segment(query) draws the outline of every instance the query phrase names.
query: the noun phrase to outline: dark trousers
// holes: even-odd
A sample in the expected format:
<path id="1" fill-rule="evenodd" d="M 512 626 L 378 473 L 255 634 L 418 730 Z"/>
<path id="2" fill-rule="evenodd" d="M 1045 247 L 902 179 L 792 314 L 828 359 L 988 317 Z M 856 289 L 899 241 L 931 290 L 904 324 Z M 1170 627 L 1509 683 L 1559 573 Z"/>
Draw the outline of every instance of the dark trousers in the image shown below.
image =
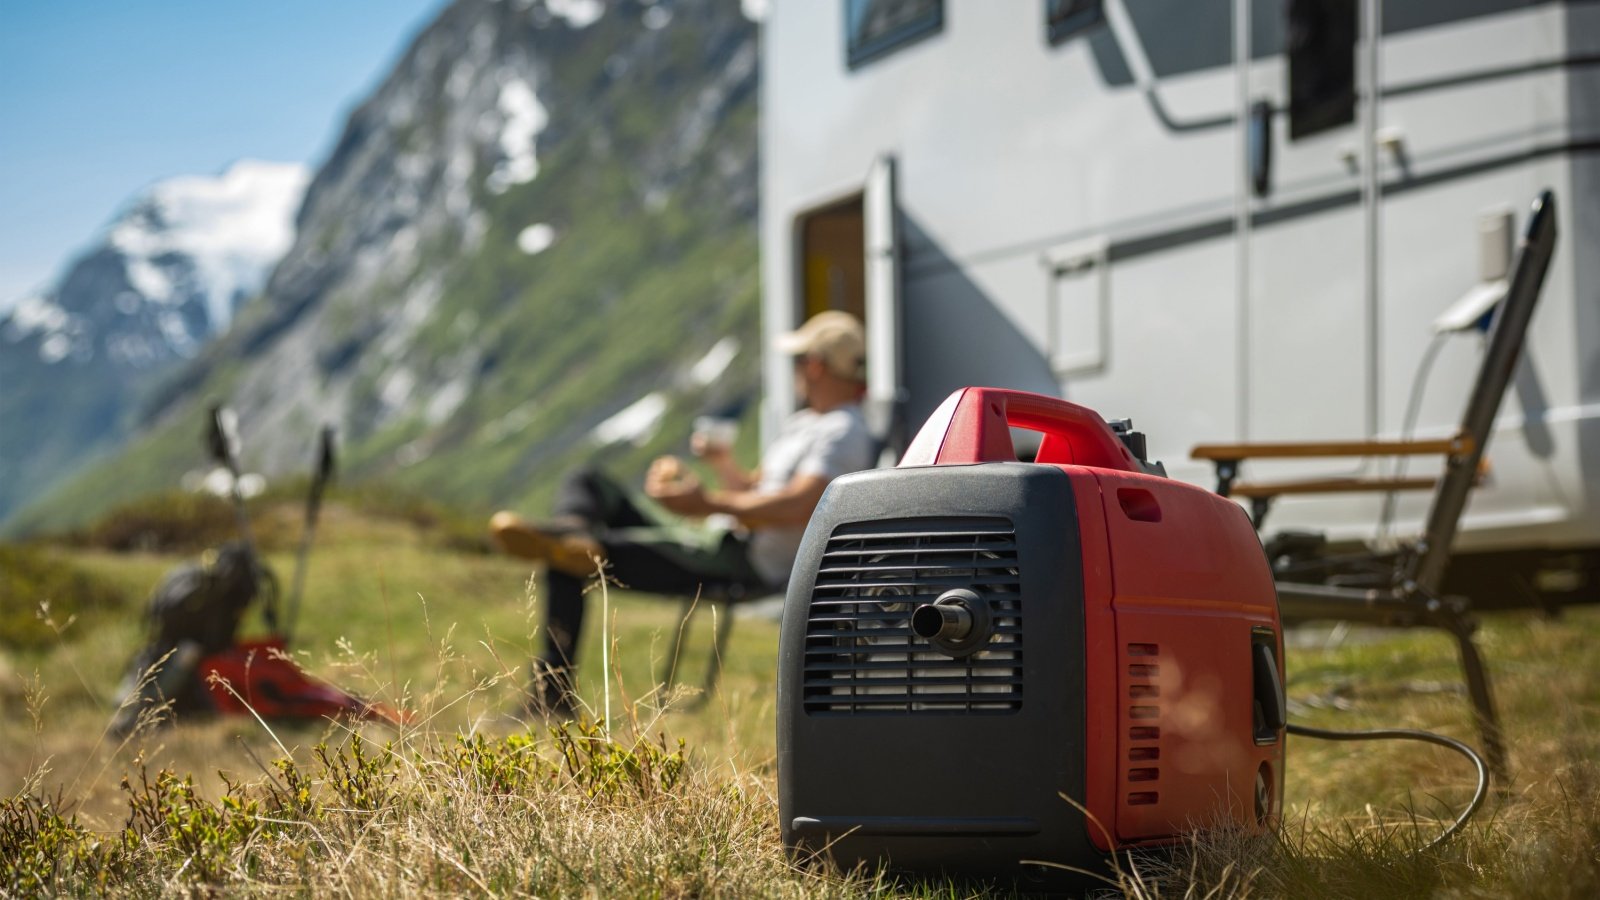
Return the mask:
<path id="1" fill-rule="evenodd" d="M 701 541 L 686 537 L 685 529 L 649 502 L 639 499 L 600 471 L 586 467 L 568 475 L 558 491 L 553 511 L 561 518 L 581 520 L 605 550 L 607 576 L 622 588 L 654 594 L 682 597 L 702 596 L 737 597 L 772 589 L 751 566 L 745 541 L 732 532 Z M 585 579 L 550 569 L 547 578 L 545 649 L 541 659 L 545 670 L 563 671 L 576 664 L 585 606 L 584 595 Z"/>

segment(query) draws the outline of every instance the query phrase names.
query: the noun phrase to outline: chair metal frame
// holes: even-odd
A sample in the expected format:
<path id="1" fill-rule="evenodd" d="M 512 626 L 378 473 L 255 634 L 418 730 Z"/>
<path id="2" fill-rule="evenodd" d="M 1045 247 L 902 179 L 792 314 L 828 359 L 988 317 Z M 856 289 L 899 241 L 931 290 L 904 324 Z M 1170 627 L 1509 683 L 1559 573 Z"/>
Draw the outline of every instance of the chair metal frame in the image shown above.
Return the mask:
<path id="1" fill-rule="evenodd" d="M 701 687 L 702 693 L 687 703 L 685 708 L 694 709 L 706 703 L 716 690 L 720 679 L 733 623 L 733 606 L 745 598 L 745 592 L 734 585 L 723 590 L 711 593 L 704 592 L 684 599 L 678 623 L 669 640 L 667 652 L 657 675 L 657 682 L 665 696 L 676 683 L 684 647 L 684 637 L 696 612 L 703 607 L 711 608 L 714 622 L 714 641 Z"/>
<path id="2" fill-rule="evenodd" d="M 1485 352 L 1457 436 L 1440 441 L 1371 441 L 1328 444 L 1267 444 L 1201 445 L 1190 455 L 1216 464 L 1219 494 L 1250 498 L 1259 530 L 1271 500 L 1280 494 L 1321 493 L 1337 490 L 1398 490 L 1434 486 L 1433 502 L 1420 537 L 1393 554 L 1366 554 L 1280 570 L 1276 576 L 1280 605 L 1285 618 L 1345 620 L 1400 627 L 1428 626 L 1444 630 L 1455 640 L 1487 763 L 1503 786 L 1508 772 L 1502 728 L 1494 702 L 1490 676 L 1473 638 L 1475 627 L 1468 598 L 1439 594 L 1463 511 L 1481 470 L 1494 423 L 1516 367 L 1557 241 L 1556 210 L 1553 193 L 1546 189 L 1535 202 L 1518 248 L 1507 295 L 1494 317 Z M 1245 458 L 1404 455 L 1441 452 L 1445 457 L 1445 470 L 1437 482 L 1411 479 L 1349 479 L 1341 485 L 1329 480 L 1244 486 L 1235 481 Z M 1385 568 L 1384 583 L 1368 586 L 1334 583 L 1336 573 L 1349 571 L 1352 562 Z"/>

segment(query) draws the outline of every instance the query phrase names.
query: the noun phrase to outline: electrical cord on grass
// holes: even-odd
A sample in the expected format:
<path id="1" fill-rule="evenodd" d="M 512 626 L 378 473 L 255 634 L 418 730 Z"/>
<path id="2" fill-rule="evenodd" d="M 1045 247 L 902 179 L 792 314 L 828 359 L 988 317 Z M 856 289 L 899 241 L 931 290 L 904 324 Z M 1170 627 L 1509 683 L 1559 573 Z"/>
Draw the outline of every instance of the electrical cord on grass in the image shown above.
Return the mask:
<path id="1" fill-rule="evenodd" d="M 1489 784 L 1489 773 L 1486 763 L 1476 751 L 1460 741 L 1430 732 L 1407 729 L 1380 729 L 1357 731 L 1343 731 L 1323 729 L 1290 723 L 1286 726 L 1288 734 L 1332 741 L 1396 740 L 1415 740 L 1448 748 L 1468 758 L 1475 766 L 1478 780 L 1474 795 L 1467 807 L 1451 826 L 1420 850 L 1427 851 L 1440 847 L 1456 835 L 1479 809 L 1487 796 Z"/>

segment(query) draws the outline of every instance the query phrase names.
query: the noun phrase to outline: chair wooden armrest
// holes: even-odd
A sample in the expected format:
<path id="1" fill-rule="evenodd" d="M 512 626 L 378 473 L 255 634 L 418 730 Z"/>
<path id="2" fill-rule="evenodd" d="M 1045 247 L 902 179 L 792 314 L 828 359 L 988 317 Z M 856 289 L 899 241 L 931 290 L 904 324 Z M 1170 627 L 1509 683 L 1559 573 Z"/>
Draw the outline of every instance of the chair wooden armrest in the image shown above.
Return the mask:
<path id="1" fill-rule="evenodd" d="M 1273 482 L 1238 482 L 1231 485 L 1230 496 L 1251 499 L 1261 497 L 1268 498 L 1284 495 L 1301 494 L 1320 494 L 1354 492 L 1376 492 L 1430 490 L 1436 487 L 1438 479 L 1428 476 L 1397 478 L 1328 478 Z"/>
<path id="2" fill-rule="evenodd" d="M 1301 459 L 1351 457 L 1433 455 L 1440 454 L 1455 458 L 1473 453 L 1474 441 L 1469 434 L 1460 433 L 1449 438 L 1420 440 L 1381 440 L 1302 442 L 1273 442 L 1197 445 L 1191 451 L 1191 459 L 1208 460 L 1214 463 L 1218 481 L 1216 492 L 1223 496 L 1236 495 L 1265 498 L 1287 493 L 1330 493 L 1344 491 L 1363 491 L 1413 490 L 1433 486 L 1436 482 L 1429 478 L 1426 484 L 1418 485 L 1411 479 L 1312 479 L 1268 485 L 1257 484 L 1236 485 L 1241 462 L 1247 459 Z M 1243 487 L 1248 487 L 1253 493 L 1241 494 Z"/>
<path id="3" fill-rule="evenodd" d="M 1440 454 L 1454 456 L 1470 453 L 1474 443 L 1469 435 L 1457 435 L 1449 438 L 1424 440 L 1379 440 L 1335 442 L 1275 442 L 1196 445 L 1191 452 L 1191 458 L 1221 462 L 1238 462 L 1246 459 L 1392 456 Z"/>

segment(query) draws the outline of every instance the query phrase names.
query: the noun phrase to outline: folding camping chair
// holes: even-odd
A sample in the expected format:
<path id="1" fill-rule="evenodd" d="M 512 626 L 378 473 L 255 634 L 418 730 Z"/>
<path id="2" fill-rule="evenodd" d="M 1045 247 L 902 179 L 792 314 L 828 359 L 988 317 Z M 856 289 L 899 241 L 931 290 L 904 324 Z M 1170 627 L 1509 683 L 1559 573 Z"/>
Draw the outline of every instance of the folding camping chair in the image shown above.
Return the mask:
<path id="1" fill-rule="evenodd" d="M 766 598 L 752 597 L 740 586 L 728 586 L 709 590 L 683 600 L 678 623 L 671 636 L 665 657 L 657 677 L 657 684 L 666 692 L 675 684 L 682 660 L 684 635 L 691 626 L 692 619 L 699 610 L 709 608 L 715 620 L 714 639 L 702 684 L 702 695 L 689 705 L 692 709 L 706 702 L 715 691 L 719 682 L 733 623 L 733 606 Z M 895 455 L 906 446 L 906 392 L 902 389 L 883 412 L 884 427 L 876 432 L 873 458 L 878 459 L 878 466 L 894 465 Z"/>
<path id="2" fill-rule="evenodd" d="M 679 620 L 670 637 L 665 657 L 657 676 L 657 683 L 667 692 L 676 682 L 682 660 L 685 633 L 691 626 L 695 612 L 709 607 L 714 621 L 714 638 L 702 684 L 702 694 L 687 705 L 692 709 L 704 704 L 714 693 L 719 682 L 733 623 L 733 606 L 747 598 L 742 586 L 729 586 L 720 590 L 708 591 L 683 600 Z"/>
<path id="3" fill-rule="evenodd" d="M 1281 496 L 1356 491 L 1434 490 L 1432 503 L 1422 536 L 1395 552 L 1294 560 L 1274 567 L 1280 603 L 1285 618 L 1347 620 L 1402 627 L 1423 626 L 1442 628 L 1455 638 L 1488 765 L 1503 784 L 1507 772 L 1505 750 L 1488 674 L 1472 637 L 1475 628 L 1468 598 L 1439 594 L 1467 497 L 1480 475 L 1485 450 L 1506 389 L 1511 380 L 1556 242 L 1555 202 L 1551 191 L 1544 191 L 1535 202 L 1518 251 L 1507 293 L 1494 319 L 1486 350 L 1457 434 L 1443 440 L 1199 445 L 1190 455 L 1215 464 L 1218 494 L 1249 499 L 1258 531 L 1274 499 Z M 1244 459 L 1390 456 L 1443 454 L 1446 464 L 1441 478 L 1310 479 L 1278 482 L 1242 482 L 1238 479 Z M 1308 550 L 1311 540 L 1294 549 L 1294 535 L 1276 540 L 1278 550 Z"/>

